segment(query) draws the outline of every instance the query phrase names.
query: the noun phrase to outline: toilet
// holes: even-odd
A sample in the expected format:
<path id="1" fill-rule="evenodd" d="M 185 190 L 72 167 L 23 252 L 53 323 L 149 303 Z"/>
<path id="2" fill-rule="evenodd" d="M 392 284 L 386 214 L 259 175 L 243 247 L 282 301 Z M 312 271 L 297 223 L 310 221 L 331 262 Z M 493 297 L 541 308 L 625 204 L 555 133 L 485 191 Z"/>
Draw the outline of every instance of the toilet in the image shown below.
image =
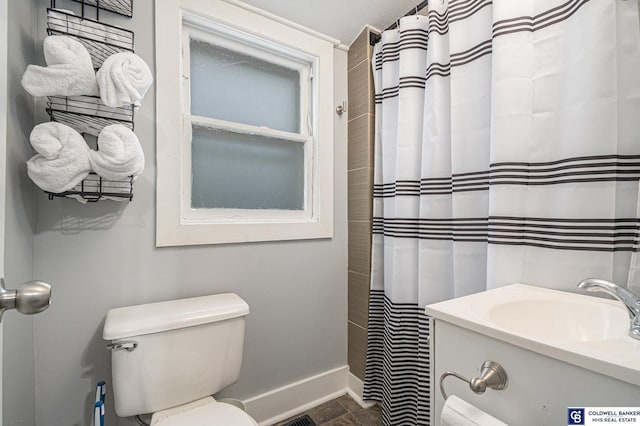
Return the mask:
<path id="1" fill-rule="evenodd" d="M 108 347 L 112 356 L 112 386 L 117 416 L 125 417 L 152 413 L 151 425 L 158 426 L 220 425 L 231 426 L 254 426 L 258 423 L 243 410 L 233 405 L 217 401 L 211 396 L 239 379 L 244 341 L 245 318 L 249 313 L 249 305 L 236 294 L 228 293 L 111 309 L 107 312 L 102 339 L 109 341 Z"/>

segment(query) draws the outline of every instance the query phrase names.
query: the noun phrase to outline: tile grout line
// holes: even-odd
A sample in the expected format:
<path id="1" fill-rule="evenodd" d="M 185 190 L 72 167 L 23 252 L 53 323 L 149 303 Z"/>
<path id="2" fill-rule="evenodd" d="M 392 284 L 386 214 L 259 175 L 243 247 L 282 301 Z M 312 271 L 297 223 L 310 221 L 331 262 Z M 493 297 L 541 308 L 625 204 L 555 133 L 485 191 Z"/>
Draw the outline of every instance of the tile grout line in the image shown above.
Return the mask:
<path id="1" fill-rule="evenodd" d="M 371 170 L 374 168 L 370 166 L 363 166 L 365 167 L 360 167 L 348 170 L 348 172 L 351 172 L 360 171 L 364 169 L 368 169 Z"/>
<path id="2" fill-rule="evenodd" d="M 348 320 L 348 323 L 350 323 L 359 328 L 363 330 L 364 331 L 368 331 L 368 328 L 366 328 L 350 320 Z"/>
<path id="3" fill-rule="evenodd" d="M 367 112 L 365 112 L 353 118 L 349 118 L 347 124 L 348 124 L 351 122 L 361 118 L 368 115 L 373 116 L 375 116 L 375 113 Z"/>
<path id="4" fill-rule="evenodd" d="M 348 269 L 348 272 L 351 272 L 358 275 L 362 275 L 361 276 L 370 278 L 370 274 L 363 274 L 359 272 Z"/>

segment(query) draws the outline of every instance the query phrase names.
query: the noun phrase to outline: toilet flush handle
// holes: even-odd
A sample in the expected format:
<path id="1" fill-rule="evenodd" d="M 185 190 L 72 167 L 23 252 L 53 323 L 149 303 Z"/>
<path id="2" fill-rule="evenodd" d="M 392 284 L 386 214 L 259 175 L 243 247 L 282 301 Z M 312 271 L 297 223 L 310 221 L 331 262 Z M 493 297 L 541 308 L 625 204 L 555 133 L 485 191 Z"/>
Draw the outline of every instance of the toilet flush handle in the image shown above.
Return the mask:
<path id="1" fill-rule="evenodd" d="M 125 350 L 129 352 L 131 352 L 137 348 L 138 344 L 137 342 L 133 341 L 117 341 L 119 342 L 114 342 L 107 345 L 106 349 L 109 350 Z"/>

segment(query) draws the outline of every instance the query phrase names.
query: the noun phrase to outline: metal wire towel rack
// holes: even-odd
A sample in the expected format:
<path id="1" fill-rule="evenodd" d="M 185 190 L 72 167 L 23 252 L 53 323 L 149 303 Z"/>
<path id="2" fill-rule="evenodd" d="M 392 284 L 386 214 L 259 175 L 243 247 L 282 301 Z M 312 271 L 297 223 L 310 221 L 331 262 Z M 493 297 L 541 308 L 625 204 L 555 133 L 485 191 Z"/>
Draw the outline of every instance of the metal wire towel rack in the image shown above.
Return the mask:
<path id="1" fill-rule="evenodd" d="M 94 69 L 98 70 L 106 58 L 116 53 L 134 50 L 134 33 L 126 29 L 99 21 L 101 9 L 127 17 L 133 17 L 133 0 L 71 0 L 81 5 L 79 16 L 68 10 L 56 9 L 56 0 L 51 0 L 47 13 L 47 35 L 62 35 L 74 38 L 83 44 L 91 56 Z M 113 124 L 120 124 L 134 130 L 134 105 L 114 108 L 104 105 L 98 96 L 48 96 L 46 110 L 51 120 L 68 125 L 83 135 L 97 136 L 104 127 Z M 117 181 L 104 179 L 93 172 L 88 177 L 72 189 L 63 193 L 47 193 L 50 200 L 56 197 L 72 197 L 91 202 L 107 199 L 124 201 L 133 199 L 133 177 Z M 87 15 L 91 9 L 95 10 L 95 19 L 88 18 Z"/>

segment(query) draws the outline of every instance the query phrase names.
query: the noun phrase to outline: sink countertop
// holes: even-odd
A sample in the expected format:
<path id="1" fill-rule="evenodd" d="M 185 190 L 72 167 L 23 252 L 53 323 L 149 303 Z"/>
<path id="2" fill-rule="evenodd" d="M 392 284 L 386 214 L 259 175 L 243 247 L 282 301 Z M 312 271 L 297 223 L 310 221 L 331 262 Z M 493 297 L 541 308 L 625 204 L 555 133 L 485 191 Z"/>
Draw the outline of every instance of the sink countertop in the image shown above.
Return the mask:
<path id="1" fill-rule="evenodd" d="M 521 284 L 512 284 L 506 286 L 467 296 L 433 304 L 426 306 L 426 314 L 432 317 L 526 349 L 556 359 L 623 381 L 640 386 L 640 340 L 636 340 L 628 336 L 629 319 L 626 308 L 618 301 Z M 550 324 L 541 323 L 541 327 L 537 330 L 533 327 L 522 327 L 524 318 L 514 315 L 513 325 L 506 323 L 509 305 L 522 307 L 529 303 L 534 307 L 538 306 L 544 309 L 545 305 L 556 308 L 566 303 L 567 311 L 576 310 L 575 316 L 589 319 L 587 314 L 606 316 L 601 324 L 591 319 L 582 332 L 574 330 L 568 322 L 574 314 L 570 312 L 561 312 L 563 329 L 566 333 L 565 337 L 556 330 L 549 329 Z M 549 330 L 548 334 L 543 327 Z"/>

